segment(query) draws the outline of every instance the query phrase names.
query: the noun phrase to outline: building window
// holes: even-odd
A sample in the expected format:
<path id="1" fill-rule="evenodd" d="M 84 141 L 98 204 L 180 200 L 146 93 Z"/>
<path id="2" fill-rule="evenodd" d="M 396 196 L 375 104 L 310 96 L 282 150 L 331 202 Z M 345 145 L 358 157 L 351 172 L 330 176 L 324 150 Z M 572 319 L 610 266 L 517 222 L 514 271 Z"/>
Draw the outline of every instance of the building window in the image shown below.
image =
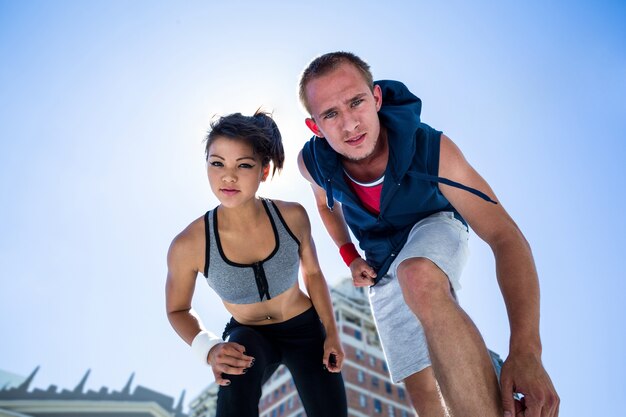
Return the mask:
<path id="1" fill-rule="evenodd" d="M 271 416 L 273 417 L 277 417 L 277 411 L 275 407 L 272 411 Z"/>
<path id="2" fill-rule="evenodd" d="M 363 352 L 359 349 L 357 349 L 356 352 L 356 358 L 357 360 L 361 360 L 363 357 Z"/>
<path id="3" fill-rule="evenodd" d="M 288 408 L 290 411 L 293 407 L 294 403 L 294 398 L 295 397 L 291 396 L 288 401 Z"/>
<path id="4" fill-rule="evenodd" d="M 395 410 L 393 406 L 392 405 L 388 405 L 388 416 L 391 417 L 395 417 Z"/>
<path id="5" fill-rule="evenodd" d="M 354 337 L 358 340 L 362 340 L 362 335 L 361 331 L 358 330 L 354 330 Z"/>
<path id="6" fill-rule="evenodd" d="M 363 383 L 365 378 L 364 377 L 364 372 L 362 370 L 358 370 L 358 374 L 357 379 L 358 377 L 358 382 Z"/>
<path id="7" fill-rule="evenodd" d="M 399 387 L 397 390 L 398 390 L 398 397 L 400 400 L 404 400 L 405 398 L 405 394 L 404 389 Z"/>
<path id="8" fill-rule="evenodd" d="M 284 383 L 281 387 L 281 393 L 285 394 L 284 393 L 286 392 L 286 386 Z"/>
<path id="9" fill-rule="evenodd" d="M 367 408 L 367 398 L 365 395 L 361 394 L 359 396 L 359 403 L 362 408 Z"/>
<path id="10" fill-rule="evenodd" d="M 385 389 L 388 394 L 392 394 L 392 387 L 390 383 L 389 382 L 385 382 Z"/>
<path id="11" fill-rule="evenodd" d="M 379 381 L 378 377 L 374 376 L 372 376 L 371 379 L 372 386 L 377 387 L 379 386 Z"/>
<path id="12" fill-rule="evenodd" d="M 382 413 L 382 405 L 379 399 L 374 399 L 374 408 L 376 413 Z"/>
<path id="13" fill-rule="evenodd" d="M 384 372 L 388 372 L 388 368 L 386 363 L 384 360 L 380 362 L 382 362 L 382 368 Z"/>
<path id="14" fill-rule="evenodd" d="M 284 403 L 281 403 L 279 407 L 279 415 L 283 415 L 284 411 Z"/>
<path id="15" fill-rule="evenodd" d="M 376 365 L 376 358 L 374 356 L 370 356 L 370 365 L 373 367 L 377 366 Z"/>
<path id="16" fill-rule="evenodd" d="M 408 413 L 404 410 L 402 410 L 401 415 L 401 417 L 408 417 Z"/>
<path id="17" fill-rule="evenodd" d="M 356 327 L 360 327 L 361 325 L 361 320 L 356 316 L 350 314 L 346 314 L 344 317 L 346 322 L 350 323 L 356 326 Z"/>

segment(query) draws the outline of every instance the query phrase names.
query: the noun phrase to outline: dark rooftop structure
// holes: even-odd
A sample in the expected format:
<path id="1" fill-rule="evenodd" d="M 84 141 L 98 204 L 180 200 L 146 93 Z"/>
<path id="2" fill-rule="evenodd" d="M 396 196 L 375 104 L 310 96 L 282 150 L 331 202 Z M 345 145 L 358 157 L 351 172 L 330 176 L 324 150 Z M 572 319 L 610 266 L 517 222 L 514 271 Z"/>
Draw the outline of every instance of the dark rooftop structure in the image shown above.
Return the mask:
<path id="1" fill-rule="evenodd" d="M 89 390 L 85 391 L 85 387 L 90 371 L 89 369 L 73 390 L 64 389 L 60 390 L 56 385 L 51 385 L 46 389 L 29 389 L 39 369 L 38 366 L 18 387 L 0 387 L 0 417 L 8 416 L 31 417 L 55 417 L 59 416 L 86 417 L 187 417 L 182 408 L 185 394 L 184 390 L 175 406 L 174 398 L 142 386 L 137 386 L 131 393 L 131 386 L 134 376 L 133 372 L 126 384 L 120 391 L 110 390 L 104 386 L 97 391 Z"/>

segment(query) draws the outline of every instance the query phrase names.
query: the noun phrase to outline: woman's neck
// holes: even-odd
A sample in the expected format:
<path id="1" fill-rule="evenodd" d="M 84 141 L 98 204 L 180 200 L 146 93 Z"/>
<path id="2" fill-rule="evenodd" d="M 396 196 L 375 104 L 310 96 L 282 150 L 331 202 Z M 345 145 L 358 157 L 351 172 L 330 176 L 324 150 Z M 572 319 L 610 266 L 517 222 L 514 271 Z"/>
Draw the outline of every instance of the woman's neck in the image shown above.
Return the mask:
<path id="1" fill-rule="evenodd" d="M 244 230 L 250 230 L 250 225 L 257 225 L 265 215 L 265 209 L 262 202 L 258 197 L 255 197 L 248 202 L 235 207 L 226 207 L 220 204 L 219 207 L 219 219 L 220 229 L 223 228 L 233 230 L 241 229 Z"/>

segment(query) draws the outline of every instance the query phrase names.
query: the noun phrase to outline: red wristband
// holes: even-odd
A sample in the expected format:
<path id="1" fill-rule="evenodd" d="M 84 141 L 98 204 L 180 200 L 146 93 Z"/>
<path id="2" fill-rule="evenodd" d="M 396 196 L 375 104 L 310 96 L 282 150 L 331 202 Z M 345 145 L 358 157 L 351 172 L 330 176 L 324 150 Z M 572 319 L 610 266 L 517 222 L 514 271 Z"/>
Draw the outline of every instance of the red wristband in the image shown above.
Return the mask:
<path id="1" fill-rule="evenodd" d="M 339 249 L 340 254 L 343 259 L 344 263 L 349 267 L 352 262 L 357 258 L 361 258 L 353 243 L 349 242 L 342 245 Z"/>

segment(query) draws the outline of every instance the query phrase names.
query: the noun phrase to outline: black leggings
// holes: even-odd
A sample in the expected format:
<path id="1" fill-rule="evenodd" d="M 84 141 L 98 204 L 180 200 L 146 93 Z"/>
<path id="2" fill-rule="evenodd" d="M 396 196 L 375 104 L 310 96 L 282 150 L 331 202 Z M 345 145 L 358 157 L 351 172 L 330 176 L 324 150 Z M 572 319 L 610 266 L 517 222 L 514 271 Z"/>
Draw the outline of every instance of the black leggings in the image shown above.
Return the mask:
<path id="1" fill-rule="evenodd" d="M 312 306 L 309 310 L 293 318 L 281 323 L 257 326 L 243 325 L 232 319 L 226 327 L 223 337 L 230 336 L 229 341 L 238 343 L 246 347 L 246 354 L 255 357 L 255 364 L 243 375 L 224 375 L 232 383 L 227 386 L 219 386 L 216 417 L 259 417 L 259 402 L 262 392 L 262 386 L 282 362 L 289 369 L 306 413 L 308 417 L 347 417 L 347 402 L 343 380 L 340 373 L 332 373 L 323 369 L 323 344 L 325 337 L 325 331 L 314 308 Z"/>

